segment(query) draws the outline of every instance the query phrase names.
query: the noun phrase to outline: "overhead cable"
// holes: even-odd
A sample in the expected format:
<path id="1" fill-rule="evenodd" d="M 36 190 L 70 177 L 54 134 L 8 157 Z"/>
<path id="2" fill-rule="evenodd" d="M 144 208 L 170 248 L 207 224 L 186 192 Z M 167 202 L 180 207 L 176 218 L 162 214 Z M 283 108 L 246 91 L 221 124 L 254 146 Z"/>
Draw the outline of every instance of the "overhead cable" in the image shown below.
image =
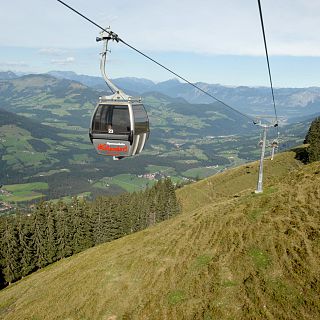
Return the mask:
<path id="1" fill-rule="evenodd" d="M 274 110 L 276 123 L 275 122 L 275 127 L 279 126 L 278 125 L 278 119 L 275 101 L 273 85 L 272 80 L 270 65 L 266 39 L 265 32 L 264 23 L 263 18 L 261 5 L 260 0 L 257 0 L 259 9 L 261 25 L 263 36 L 265 50 L 267 63 L 269 76 L 271 91 L 272 95 L 273 103 Z"/>
<path id="2" fill-rule="evenodd" d="M 217 98 L 197 85 L 188 80 L 162 64 L 157 61 L 120 38 L 118 35 L 111 31 L 104 28 L 93 21 L 61 0 L 56 0 L 71 10 L 79 15 L 86 20 L 102 30 L 103 31 L 107 32 L 110 37 L 110 39 L 117 41 L 115 42 L 120 42 L 138 53 L 156 64 L 190 85 L 221 104 L 251 121 L 255 124 L 255 120 L 248 115 L 239 111 L 221 100 Z"/>

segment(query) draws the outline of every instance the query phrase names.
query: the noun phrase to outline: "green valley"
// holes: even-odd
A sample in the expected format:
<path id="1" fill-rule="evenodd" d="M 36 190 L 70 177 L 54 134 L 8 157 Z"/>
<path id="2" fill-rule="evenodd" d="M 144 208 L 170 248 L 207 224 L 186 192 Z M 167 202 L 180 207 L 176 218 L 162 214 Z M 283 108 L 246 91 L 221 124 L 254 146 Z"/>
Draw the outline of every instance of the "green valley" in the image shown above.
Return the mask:
<path id="1" fill-rule="evenodd" d="M 41 192 L 47 200 L 82 194 L 86 194 L 93 198 L 100 194 L 116 194 L 121 192 L 138 190 L 154 183 L 158 178 L 169 176 L 177 183 L 188 183 L 196 179 L 205 177 L 251 160 L 258 159 L 260 150 L 258 146 L 259 132 L 251 123 L 217 104 L 191 104 L 180 98 L 170 98 L 158 92 L 144 93 L 143 99 L 149 114 L 151 129 L 151 135 L 144 152 L 137 157 L 116 162 L 96 154 L 88 138 L 88 129 L 91 113 L 101 92 L 74 81 L 54 78 L 48 75 L 28 75 L 13 79 L 0 81 L 0 183 L 6 191 L 6 185 L 21 183 L 48 183 L 48 189 Z M 309 122 L 305 122 L 284 127 L 280 130 L 283 136 L 280 146 L 282 150 L 302 142 Z M 103 183 L 106 178 L 114 178 L 114 183 Z M 270 140 L 276 136 L 275 130 L 270 130 Z M 115 176 L 126 177 L 118 179 Z"/>

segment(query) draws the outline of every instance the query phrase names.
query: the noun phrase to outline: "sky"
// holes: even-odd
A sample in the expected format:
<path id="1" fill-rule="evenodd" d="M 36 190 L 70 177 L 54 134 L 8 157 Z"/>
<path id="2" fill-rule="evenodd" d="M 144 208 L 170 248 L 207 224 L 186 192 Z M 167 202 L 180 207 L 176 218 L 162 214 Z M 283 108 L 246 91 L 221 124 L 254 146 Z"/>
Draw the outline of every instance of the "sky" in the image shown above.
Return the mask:
<path id="1" fill-rule="evenodd" d="M 135 0 L 64 0 L 70 5 L 103 27 L 109 27 L 124 40 L 189 80 L 193 82 L 217 83 L 234 86 L 244 85 L 255 86 L 269 86 L 269 81 L 258 9 L 257 0 Z M 64 70 L 73 71 L 79 74 L 100 75 L 99 66 L 101 44 L 94 41 L 99 34 L 99 29 L 65 7 L 56 0 L 0 0 L 0 72 L 9 70 L 17 72 L 42 73 L 54 70 Z M 320 86 L 320 34 L 319 30 L 320 16 L 320 0 L 261 0 L 270 59 L 273 82 L 275 87 L 299 87 Z M 112 78 L 123 77 L 134 77 L 151 79 L 156 82 L 162 81 L 175 77 L 120 43 L 111 43 L 108 66 L 108 73 Z"/>

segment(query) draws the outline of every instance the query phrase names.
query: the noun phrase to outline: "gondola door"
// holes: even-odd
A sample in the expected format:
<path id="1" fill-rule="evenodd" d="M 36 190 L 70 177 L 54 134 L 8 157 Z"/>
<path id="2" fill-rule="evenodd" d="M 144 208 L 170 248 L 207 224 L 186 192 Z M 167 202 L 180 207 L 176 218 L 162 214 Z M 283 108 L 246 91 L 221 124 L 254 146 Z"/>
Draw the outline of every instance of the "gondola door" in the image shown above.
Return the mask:
<path id="1" fill-rule="evenodd" d="M 93 117 L 91 133 L 92 141 L 98 154 L 117 157 L 126 157 L 131 156 L 131 147 L 132 127 L 132 123 L 129 110 L 129 105 L 121 105 L 99 104 Z"/>

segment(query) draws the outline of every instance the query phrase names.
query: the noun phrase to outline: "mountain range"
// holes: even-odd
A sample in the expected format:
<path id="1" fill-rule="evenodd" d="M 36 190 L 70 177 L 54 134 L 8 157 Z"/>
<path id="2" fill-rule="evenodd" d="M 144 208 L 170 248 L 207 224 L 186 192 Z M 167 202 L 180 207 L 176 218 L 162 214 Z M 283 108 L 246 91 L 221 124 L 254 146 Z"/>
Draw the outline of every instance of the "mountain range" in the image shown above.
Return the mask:
<path id="1" fill-rule="evenodd" d="M 238 110 L 253 116 L 263 114 L 273 115 L 273 110 L 272 98 L 270 88 L 266 87 L 230 86 L 225 86 L 218 84 L 211 84 L 200 82 L 195 83 L 195 84 L 212 95 L 230 105 Z M 203 103 L 212 103 L 214 100 L 190 85 L 186 83 L 182 83 L 176 79 L 172 79 L 167 81 L 156 83 L 146 79 L 134 78 L 122 78 L 112 79 L 115 84 L 129 93 L 138 94 L 143 94 L 149 92 L 159 92 L 173 98 L 182 98 L 192 104 Z M 275 88 L 274 93 L 279 115 L 287 119 L 294 117 L 309 116 L 320 112 L 320 87 L 310 87 L 308 88 Z M 77 81 L 96 89 L 105 90 L 106 86 L 102 78 L 77 74 L 73 72 L 53 71 L 48 73 L 56 77 Z"/>
<path id="2" fill-rule="evenodd" d="M 78 81 L 62 78 L 60 73 L 58 78 L 48 74 L 34 74 L 19 76 L 12 73 L 1 74 L 5 80 L 0 80 L 0 179 L 1 184 L 34 183 L 42 182 L 48 184 L 48 190 L 43 193 L 49 198 L 87 193 L 94 197 L 100 193 L 113 193 L 127 191 L 135 191 L 145 187 L 151 182 L 147 179 L 136 177 L 152 175 L 169 176 L 177 183 L 182 183 L 192 179 L 202 178 L 227 168 L 259 157 L 258 143 L 260 134 L 257 127 L 247 119 L 218 103 L 191 103 L 180 97 L 171 97 L 159 91 L 152 91 L 141 93 L 150 120 L 151 134 L 144 151 L 140 156 L 120 161 L 116 163 L 109 158 L 97 156 L 88 138 L 88 130 L 91 116 L 99 97 L 107 92 L 86 85 Z M 303 141 L 310 122 L 308 115 L 302 122 L 281 128 L 281 146 L 283 150 Z M 139 94 L 136 87 L 151 86 L 152 81 L 137 79 L 118 79 L 119 83 L 131 85 L 133 94 Z M 179 84 L 176 80 L 157 84 L 165 91 L 171 90 L 173 83 Z M 276 136 L 276 130 L 271 130 L 268 137 L 273 140 Z M 66 76 L 78 76 L 67 72 Z M 92 78 L 85 76 L 88 81 Z"/>

